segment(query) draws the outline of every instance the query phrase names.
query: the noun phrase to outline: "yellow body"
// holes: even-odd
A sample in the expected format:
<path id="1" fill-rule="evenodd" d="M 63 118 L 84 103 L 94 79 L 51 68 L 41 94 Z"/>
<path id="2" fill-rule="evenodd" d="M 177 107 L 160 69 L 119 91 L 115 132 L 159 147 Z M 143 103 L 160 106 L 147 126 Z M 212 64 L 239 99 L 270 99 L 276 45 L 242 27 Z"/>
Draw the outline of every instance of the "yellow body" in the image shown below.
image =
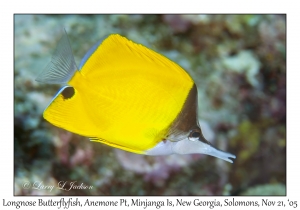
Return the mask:
<path id="1" fill-rule="evenodd" d="M 161 55 L 141 45 L 134 43 L 119 35 L 111 35 L 101 43 L 91 56 L 87 60 L 80 71 L 76 72 L 68 84 L 75 89 L 75 93 L 71 98 L 66 99 L 60 94 L 56 97 L 44 112 L 44 118 L 53 124 L 57 126 L 78 134 L 92 138 L 114 147 L 137 153 L 142 153 L 146 150 L 152 148 L 166 137 L 168 130 L 182 109 L 185 101 L 194 83 L 190 76 L 178 65 Z"/>

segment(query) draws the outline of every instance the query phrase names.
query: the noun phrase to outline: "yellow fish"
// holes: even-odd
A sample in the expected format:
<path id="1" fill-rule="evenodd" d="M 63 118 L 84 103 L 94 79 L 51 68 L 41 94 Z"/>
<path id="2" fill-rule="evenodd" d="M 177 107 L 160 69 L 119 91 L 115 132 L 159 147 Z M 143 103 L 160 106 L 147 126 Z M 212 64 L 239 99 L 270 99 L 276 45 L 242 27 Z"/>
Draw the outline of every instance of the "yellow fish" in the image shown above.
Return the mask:
<path id="1" fill-rule="evenodd" d="M 95 44 L 84 56 L 78 69 L 75 63 L 70 44 L 66 32 L 60 41 L 51 61 L 42 73 L 37 77 L 37 81 L 47 83 L 64 85 L 58 92 L 43 113 L 45 119 L 56 126 L 77 134 L 88 137 L 93 141 L 99 142 L 134 153 L 149 155 L 187 154 L 200 153 L 217 157 L 232 163 L 231 157 L 235 159 L 235 155 L 216 149 L 204 138 L 197 120 L 197 88 L 193 80 L 185 70 L 167 58 L 140 44 L 135 43 L 117 34 L 113 34 Z"/>

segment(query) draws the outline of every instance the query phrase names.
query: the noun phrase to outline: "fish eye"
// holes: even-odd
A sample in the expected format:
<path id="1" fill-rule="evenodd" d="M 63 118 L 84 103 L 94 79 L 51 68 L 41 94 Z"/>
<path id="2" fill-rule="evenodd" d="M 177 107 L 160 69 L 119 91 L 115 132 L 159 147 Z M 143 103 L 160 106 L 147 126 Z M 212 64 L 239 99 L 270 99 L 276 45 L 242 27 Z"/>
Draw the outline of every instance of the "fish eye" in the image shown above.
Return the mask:
<path id="1" fill-rule="evenodd" d="M 199 140 L 199 139 L 201 135 L 199 130 L 192 130 L 190 133 L 188 138 L 190 139 L 188 140 L 194 141 Z"/>

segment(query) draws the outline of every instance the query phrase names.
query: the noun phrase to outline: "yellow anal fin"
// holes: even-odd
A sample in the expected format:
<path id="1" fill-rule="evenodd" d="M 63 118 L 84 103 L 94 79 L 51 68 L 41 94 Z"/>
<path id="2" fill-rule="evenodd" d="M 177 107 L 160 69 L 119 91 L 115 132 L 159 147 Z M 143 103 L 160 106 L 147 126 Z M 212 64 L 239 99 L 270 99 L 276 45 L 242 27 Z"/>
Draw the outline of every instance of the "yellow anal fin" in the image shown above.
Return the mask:
<path id="1" fill-rule="evenodd" d="M 110 146 L 113 147 L 124 150 L 130 152 L 139 154 L 143 154 L 146 152 L 138 150 L 129 148 L 121 145 L 116 144 L 106 141 L 106 140 L 95 137 L 90 137 L 90 139 L 89 137 L 90 141 L 97 142 L 99 142 Z"/>

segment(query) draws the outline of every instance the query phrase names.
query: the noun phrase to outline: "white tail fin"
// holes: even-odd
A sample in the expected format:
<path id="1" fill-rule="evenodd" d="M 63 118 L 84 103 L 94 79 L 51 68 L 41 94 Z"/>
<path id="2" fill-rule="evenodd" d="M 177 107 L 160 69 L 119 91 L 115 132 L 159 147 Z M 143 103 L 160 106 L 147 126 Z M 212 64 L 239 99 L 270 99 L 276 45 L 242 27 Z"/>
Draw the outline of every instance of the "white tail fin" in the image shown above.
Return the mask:
<path id="1" fill-rule="evenodd" d="M 69 41 L 67 35 L 66 31 L 64 29 L 64 34 L 60 41 L 59 42 L 57 47 L 52 57 L 51 61 L 36 79 L 36 81 L 45 83 L 56 84 L 65 84 L 71 79 L 75 72 L 78 68 L 77 68 Z"/>

